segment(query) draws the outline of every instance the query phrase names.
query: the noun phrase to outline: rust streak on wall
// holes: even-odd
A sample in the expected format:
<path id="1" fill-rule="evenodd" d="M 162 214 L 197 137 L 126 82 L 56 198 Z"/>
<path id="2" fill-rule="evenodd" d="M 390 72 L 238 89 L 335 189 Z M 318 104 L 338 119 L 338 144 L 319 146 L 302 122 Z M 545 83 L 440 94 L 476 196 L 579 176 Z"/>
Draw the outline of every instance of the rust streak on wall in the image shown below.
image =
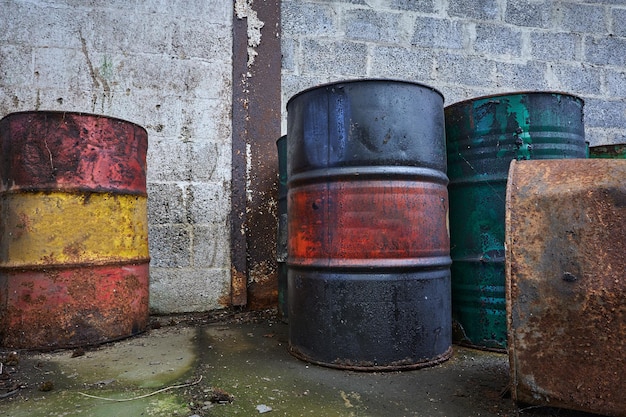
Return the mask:
<path id="1" fill-rule="evenodd" d="M 245 8 L 252 13 L 247 15 L 235 13 L 233 21 L 233 123 L 231 240 L 232 272 L 231 276 L 232 305 L 247 305 L 252 309 L 275 305 L 277 301 L 277 270 L 275 258 L 277 215 L 277 157 L 275 143 L 280 136 L 280 75 L 281 63 L 280 40 L 280 0 L 254 2 L 238 0 L 234 6 Z M 260 39 L 252 40 L 249 26 L 261 23 Z"/>

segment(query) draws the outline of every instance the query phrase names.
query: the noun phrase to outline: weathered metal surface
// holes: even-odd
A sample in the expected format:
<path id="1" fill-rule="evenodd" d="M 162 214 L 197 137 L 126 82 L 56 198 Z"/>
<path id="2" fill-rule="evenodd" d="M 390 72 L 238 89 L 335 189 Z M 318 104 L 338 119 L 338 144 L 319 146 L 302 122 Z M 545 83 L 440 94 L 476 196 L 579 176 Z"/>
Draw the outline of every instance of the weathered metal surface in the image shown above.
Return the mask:
<path id="1" fill-rule="evenodd" d="M 332 367 L 359 370 L 386 370 L 419 368 L 445 361 L 451 353 L 449 246 L 447 223 L 448 204 L 442 95 L 429 87 L 412 83 L 384 80 L 361 80 L 324 85 L 299 93 L 288 102 L 287 178 L 288 182 L 288 299 L 291 353 L 304 360 Z"/>
<path id="2" fill-rule="evenodd" d="M 149 263 L 135 264 L 126 263 L 117 265 L 93 266 L 68 266 L 21 269 L 3 269 L 0 273 L 0 302 L 3 307 L 2 330 L 2 347 L 36 349 L 53 349 L 92 345 L 127 337 L 145 331 L 149 317 Z"/>
<path id="3" fill-rule="evenodd" d="M 110 191 L 120 193 L 146 195 L 145 179 L 146 171 L 147 133 L 143 127 L 118 119 L 86 114 L 63 112 L 22 112 L 10 114 L 1 120 L 2 135 L 0 144 L 2 192 L 31 191 L 65 190 L 95 192 Z"/>
<path id="4" fill-rule="evenodd" d="M 626 159 L 626 144 L 613 144 L 611 145 L 593 146 L 589 148 L 589 158 L 612 159 Z"/>
<path id="5" fill-rule="evenodd" d="M 149 312 L 149 265 L 146 180 L 147 132 L 131 122 L 97 115 L 55 112 L 12 113 L 0 121 L 0 154 L 2 187 L 0 191 L 0 274 L 1 344 L 6 347 L 34 349 L 69 347 L 94 344 L 129 336 L 145 330 Z"/>
<path id="6" fill-rule="evenodd" d="M 287 136 L 285 135 L 280 138 L 276 141 L 278 157 L 278 220 L 277 243 L 278 282 L 278 309 L 281 319 L 286 322 L 288 319 L 287 265 L 286 265 L 288 254 L 287 244 L 288 238 L 287 194 Z"/>
<path id="7" fill-rule="evenodd" d="M 507 196 L 506 238 L 507 254 L 507 316 L 509 328 L 509 348 L 512 396 L 515 400 L 523 403 L 572 409 L 613 416 L 626 416 L 625 376 L 626 352 L 626 256 L 626 160 L 585 160 L 512 162 Z"/>
<path id="8" fill-rule="evenodd" d="M 281 59 L 280 36 L 280 0 L 268 0 L 260 2 L 237 1 L 234 8 L 233 25 L 233 131 L 232 164 L 231 259 L 232 266 L 231 281 L 231 305 L 246 306 L 250 309 L 259 309 L 276 306 L 278 295 L 276 253 L 277 203 L 275 198 L 277 187 L 277 159 L 274 141 L 280 136 L 281 80 L 281 69 L 279 63 Z"/>
<path id="9" fill-rule="evenodd" d="M 511 160 L 571 158 L 584 158 L 586 154 L 583 120 L 583 102 L 580 98 L 562 93 L 539 92 L 498 95 L 478 98 L 454 104 L 445 108 L 449 183 L 452 272 L 452 307 L 456 342 L 482 349 L 505 350 L 507 341 L 505 307 L 504 234 L 505 198 L 508 168 Z"/>

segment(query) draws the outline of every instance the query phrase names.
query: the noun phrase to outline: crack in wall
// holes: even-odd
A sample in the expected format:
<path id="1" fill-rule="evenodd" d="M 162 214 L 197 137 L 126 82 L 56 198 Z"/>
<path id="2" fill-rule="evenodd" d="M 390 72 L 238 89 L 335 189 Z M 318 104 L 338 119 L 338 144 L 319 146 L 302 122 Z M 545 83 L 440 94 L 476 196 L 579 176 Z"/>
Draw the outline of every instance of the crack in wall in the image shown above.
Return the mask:
<path id="1" fill-rule="evenodd" d="M 82 34 L 82 31 L 79 30 L 79 34 L 82 52 L 85 57 L 92 83 L 95 90 L 103 89 L 103 94 L 102 111 L 104 111 L 104 100 L 108 98 L 110 102 L 112 98 L 111 93 L 111 89 L 107 80 L 102 76 L 97 68 L 94 68 L 88 52 L 86 41 Z M 92 94 L 92 112 L 95 112 L 95 110 L 98 98 L 98 92 L 94 91 Z M 113 65 L 105 59 L 103 66 L 105 70 L 111 70 Z"/>

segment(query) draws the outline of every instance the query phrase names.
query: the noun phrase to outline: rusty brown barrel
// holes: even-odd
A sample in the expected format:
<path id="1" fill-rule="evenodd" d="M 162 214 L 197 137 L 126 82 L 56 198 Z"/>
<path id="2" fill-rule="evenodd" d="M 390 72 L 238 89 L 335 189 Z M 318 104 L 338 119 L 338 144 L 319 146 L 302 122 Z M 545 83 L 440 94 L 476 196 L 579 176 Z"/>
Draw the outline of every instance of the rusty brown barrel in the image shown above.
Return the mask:
<path id="1" fill-rule="evenodd" d="M 359 370 L 389 370 L 418 368 L 445 361 L 451 354 L 450 260 L 447 221 L 448 206 L 443 108 L 443 95 L 426 85 L 392 80 L 358 80 L 322 85 L 299 93 L 288 101 L 287 167 L 288 175 L 288 276 L 289 350 L 295 357 L 330 367 Z"/>
<path id="2" fill-rule="evenodd" d="M 452 268 L 452 313 L 456 342 L 481 349 L 505 351 L 507 342 L 505 297 L 504 244 L 505 195 L 508 171 L 511 160 L 585 158 L 587 149 L 585 141 L 583 119 L 583 100 L 576 96 L 555 92 L 516 92 L 475 98 L 450 105 L 445 108 L 450 206 L 450 225 Z"/>
<path id="3" fill-rule="evenodd" d="M 622 159 L 570 159 L 558 161 L 514 161 L 509 172 L 506 200 L 506 227 L 507 315 L 512 398 L 518 402 L 532 405 L 567 408 L 609 416 L 626 416 L 625 378 L 623 369 L 626 358 L 626 229 L 626 161 Z"/>
<path id="4" fill-rule="evenodd" d="M 0 236 L 0 309 L 2 314 L 0 332 L 2 347 L 40 349 L 85 346 L 127 337 L 145 330 L 149 312 L 149 266 L 146 178 L 147 132 L 141 126 L 119 119 L 89 114 L 41 111 L 13 113 L 0 120 L 1 201 Z"/>

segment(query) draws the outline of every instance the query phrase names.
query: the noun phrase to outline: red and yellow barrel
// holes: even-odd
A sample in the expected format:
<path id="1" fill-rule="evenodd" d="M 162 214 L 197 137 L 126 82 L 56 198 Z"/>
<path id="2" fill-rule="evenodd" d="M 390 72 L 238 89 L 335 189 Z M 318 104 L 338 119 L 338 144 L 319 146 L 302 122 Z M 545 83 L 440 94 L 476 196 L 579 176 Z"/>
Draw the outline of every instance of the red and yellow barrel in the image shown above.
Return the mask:
<path id="1" fill-rule="evenodd" d="M 0 309 L 2 313 L 0 339 L 4 347 L 34 349 L 85 346 L 127 337 L 145 330 L 149 313 L 149 262 L 146 175 L 147 132 L 142 127 L 123 120 L 97 115 L 61 112 L 23 112 L 11 114 L 0 120 L 0 176 L 2 180 L 0 191 Z"/>

